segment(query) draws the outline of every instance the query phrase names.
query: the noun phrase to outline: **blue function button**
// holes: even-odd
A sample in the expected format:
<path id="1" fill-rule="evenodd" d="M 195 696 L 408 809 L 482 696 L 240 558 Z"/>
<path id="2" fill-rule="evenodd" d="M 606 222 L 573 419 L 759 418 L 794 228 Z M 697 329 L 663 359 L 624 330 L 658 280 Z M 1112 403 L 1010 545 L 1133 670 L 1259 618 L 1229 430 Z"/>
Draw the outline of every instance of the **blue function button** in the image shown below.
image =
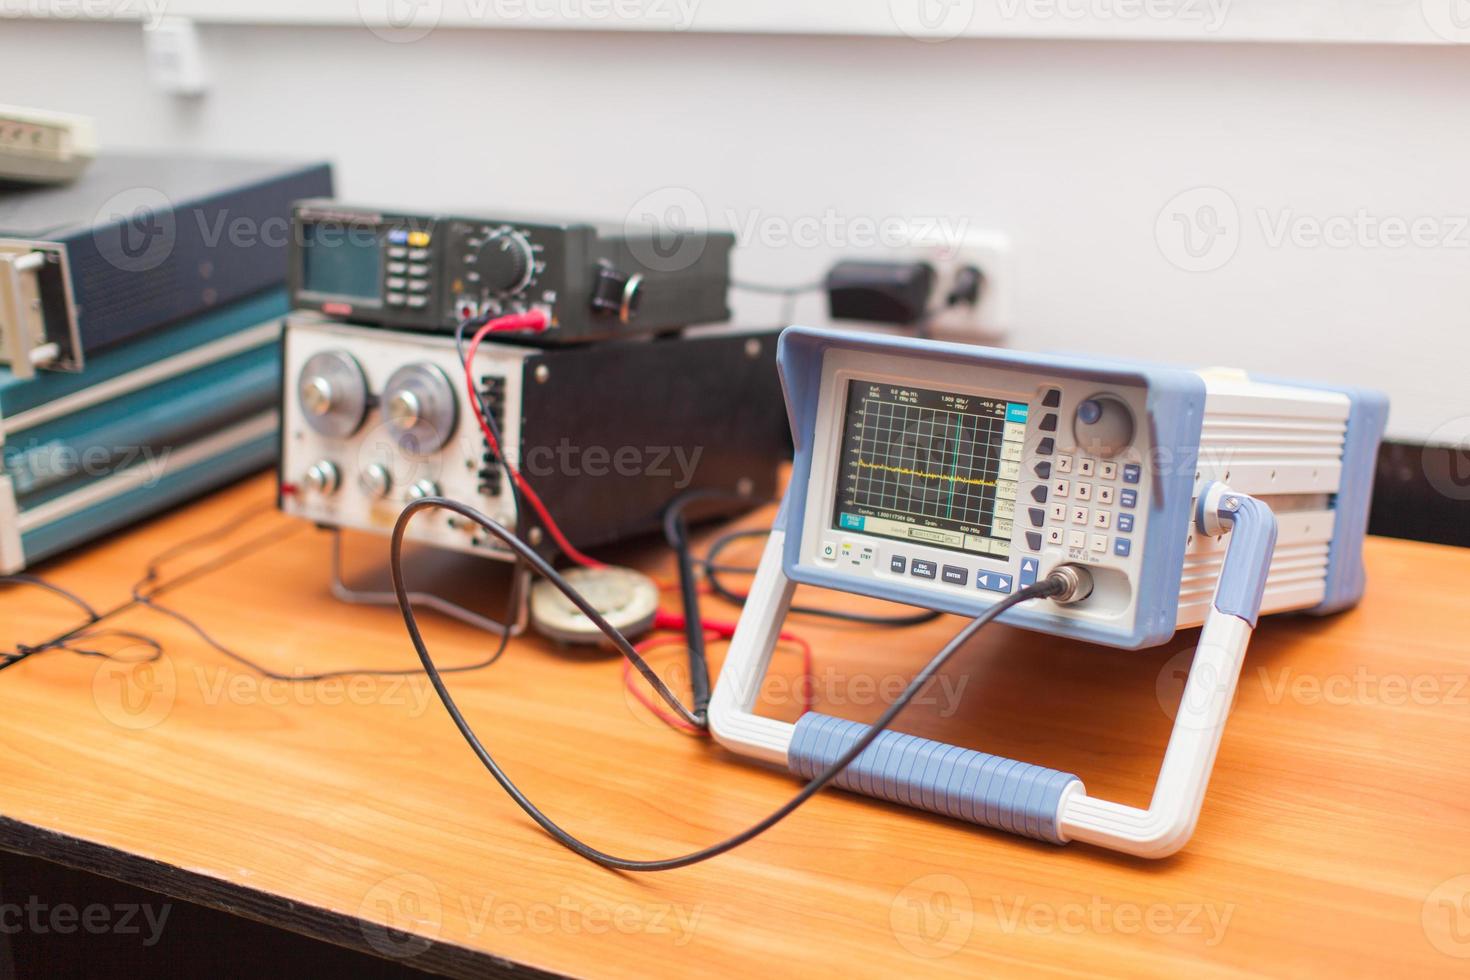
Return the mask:
<path id="1" fill-rule="evenodd" d="M 1119 501 L 1122 507 L 1129 508 L 1135 507 L 1137 502 L 1137 491 L 1125 488 L 1119 491 Z"/>
<path id="2" fill-rule="evenodd" d="M 942 577 L 944 582 L 962 586 L 966 584 L 968 580 L 968 571 L 965 567 L 951 566 L 944 566 L 942 570 Z"/>
<path id="3" fill-rule="evenodd" d="M 1123 537 L 1117 537 L 1114 541 L 1114 546 L 1113 551 L 1114 555 L 1121 557 L 1129 557 L 1131 550 L 1131 539 Z"/>
<path id="4" fill-rule="evenodd" d="M 1139 464 L 1134 464 L 1130 463 L 1123 466 L 1123 479 L 1125 483 L 1134 484 L 1139 483 L 1141 476 L 1141 470 Z"/>
<path id="5" fill-rule="evenodd" d="M 1013 581 L 1011 574 L 992 572 L 982 572 L 977 574 L 976 580 L 978 588 L 999 593 L 1011 593 Z"/>
<path id="6" fill-rule="evenodd" d="M 911 573 L 913 576 L 931 579 L 936 579 L 937 569 L 935 563 L 932 561 L 921 559 L 914 559 L 911 563 Z"/>
<path id="7" fill-rule="evenodd" d="M 890 557 L 890 570 L 895 573 L 902 574 L 906 569 L 906 559 L 904 556 L 895 554 Z"/>
<path id="8" fill-rule="evenodd" d="M 1134 528 L 1134 514 L 1120 513 L 1117 517 L 1117 529 L 1122 532 L 1131 533 Z"/>
<path id="9" fill-rule="evenodd" d="M 1022 588 L 1036 583 L 1039 571 L 1039 560 L 1032 557 L 1026 557 L 1021 560 L 1019 582 Z"/>

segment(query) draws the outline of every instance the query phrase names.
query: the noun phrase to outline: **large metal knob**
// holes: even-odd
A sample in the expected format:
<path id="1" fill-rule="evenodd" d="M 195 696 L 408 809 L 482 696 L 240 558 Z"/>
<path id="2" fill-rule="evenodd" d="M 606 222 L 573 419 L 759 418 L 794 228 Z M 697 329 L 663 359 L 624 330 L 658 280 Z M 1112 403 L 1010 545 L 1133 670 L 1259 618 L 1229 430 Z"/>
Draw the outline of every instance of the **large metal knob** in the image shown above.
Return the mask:
<path id="1" fill-rule="evenodd" d="M 305 423 L 320 434 L 333 438 L 347 438 L 359 428 L 365 415 L 367 403 L 367 388 L 364 374 L 357 361 L 345 351 L 321 351 L 306 360 L 298 377 L 297 394 Z"/>
<path id="2" fill-rule="evenodd" d="M 385 422 L 395 438 L 401 451 L 410 455 L 428 455 L 440 449 L 453 434 L 457 419 L 457 403 L 454 390 L 444 372 L 434 365 L 421 362 L 403 366 L 391 375 L 384 389 L 382 400 Z"/>

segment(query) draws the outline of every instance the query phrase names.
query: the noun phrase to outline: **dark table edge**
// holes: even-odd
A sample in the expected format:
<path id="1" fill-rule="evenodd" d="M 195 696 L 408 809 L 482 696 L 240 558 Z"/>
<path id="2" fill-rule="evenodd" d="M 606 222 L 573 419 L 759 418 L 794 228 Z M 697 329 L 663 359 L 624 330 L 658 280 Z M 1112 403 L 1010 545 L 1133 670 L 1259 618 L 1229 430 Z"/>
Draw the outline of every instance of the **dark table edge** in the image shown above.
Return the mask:
<path id="1" fill-rule="evenodd" d="M 331 944 L 355 950 L 415 969 L 451 977 L 553 978 L 561 975 L 462 946 L 421 936 L 424 947 L 404 956 L 387 956 L 369 943 L 363 920 L 192 871 L 122 850 L 0 816 L 0 848 L 147 889 L 177 900 L 193 903 Z"/>

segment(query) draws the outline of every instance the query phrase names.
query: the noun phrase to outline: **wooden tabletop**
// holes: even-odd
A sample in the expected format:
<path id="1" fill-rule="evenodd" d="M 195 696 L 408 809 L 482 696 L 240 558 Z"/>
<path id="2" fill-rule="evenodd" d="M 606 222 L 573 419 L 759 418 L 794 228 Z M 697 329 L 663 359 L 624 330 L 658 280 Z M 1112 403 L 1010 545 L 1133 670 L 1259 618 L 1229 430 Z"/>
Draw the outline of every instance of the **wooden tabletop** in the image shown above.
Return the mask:
<path id="1" fill-rule="evenodd" d="M 53 650 L 0 672 L 0 844 L 438 971 L 469 975 L 513 969 L 593 976 L 723 976 L 756 968 L 864 975 L 1033 973 L 1350 975 L 1463 974 L 1470 969 L 1470 647 L 1463 636 L 1470 551 L 1371 539 L 1367 600 L 1337 618 L 1270 618 L 1257 630 L 1195 838 L 1179 856 L 1151 863 L 1080 845 L 1053 847 L 845 794 L 827 791 L 763 837 L 710 863 L 658 875 L 621 875 L 597 868 L 555 844 L 512 804 L 468 750 L 422 676 L 299 683 L 267 681 L 214 651 L 184 625 L 147 608 L 129 608 L 104 624 L 157 639 L 163 659 L 140 666 Z M 448 681 L 485 743 L 534 800 L 573 832 L 606 850 L 638 858 L 675 855 L 715 841 L 766 815 L 799 787 L 796 780 L 664 727 L 623 691 L 618 660 L 524 637 L 495 666 Z M 100 608 L 122 602 L 150 557 L 191 536 L 228 526 L 232 533 L 168 564 L 165 579 L 225 554 L 230 560 L 163 596 L 221 643 L 286 674 L 359 666 L 414 669 L 417 662 L 396 610 L 344 606 L 328 594 L 330 536 L 270 511 L 272 483 L 260 477 L 41 571 Z M 1092 795 L 1146 805 L 1194 643 L 1193 632 L 1154 652 L 1120 652 L 994 627 L 963 652 L 899 728 L 1080 774 Z M 818 709 L 863 721 L 962 623 L 955 618 L 894 631 L 793 616 L 788 626 L 813 643 Z M 0 646 L 40 642 L 77 621 L 65 602 L 27 587 L 0 589 Z M 427 639 L 441 666 L 483 657 L 490 640 L 470 629 L 425 613 Z M 799 657 L 778 654 L 767 689 L 768 714 L 797 717 Z M 502 588 L 493 565 L 417 570 L 483 593 Z M 357 575 L 381 572 L 385 544 L 366 537 L 350 543 Z M 115 633 L 75 645 L 131 659 L 149 648 Z M 663 573 L 664 555 L 653 547 L 618 557 Z M 685 681 L 677 647 L 652 655 L 670 678 Z M 854 599 L 812 592 L 806 601 L 854 605 Z M 707 614 L 731 617 L 735 610 L 710 598 Z"/>

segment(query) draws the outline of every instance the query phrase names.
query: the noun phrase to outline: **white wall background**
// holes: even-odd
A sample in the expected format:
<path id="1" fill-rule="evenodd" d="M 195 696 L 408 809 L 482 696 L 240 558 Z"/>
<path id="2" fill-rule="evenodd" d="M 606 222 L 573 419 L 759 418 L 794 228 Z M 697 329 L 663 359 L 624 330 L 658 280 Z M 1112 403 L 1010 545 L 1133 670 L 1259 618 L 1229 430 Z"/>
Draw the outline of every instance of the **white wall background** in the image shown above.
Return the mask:
<path id="1" fill-rule="evenodd" d="M 1213 363 L 1385 388 L 1393 396 L 1392 436 L 1458 440 L 1470 409 L 1470 71 L 1470 48 L 1220 43 L 958 40 L 934 44 L 907 39 L 438 29 L 415 43 L 388 43 L 362 27 L 201 27 L 211 91 L 193 101 L 159 93 L 148 82 L 138 24 L 0 20 L 0 101 L 92 114 L 105 147 L 331 158 L 342 196 L 381 203 L 552 211 L 621 220 L 643 198 L 668 187 L 692 190 L 714 224 L 768 230 L 742 242 L 736 273 L 750 279 L 797 281 L 818 277 L 857 222 L 918 215 L 1007 232 L 1014 246 L 1013 346 L 1110 352 L 1184 363 Z M 1202 186 L 1222 190 L 1227 230 L 1203 271 L 1184 271 L 1174 221 L 1165 210 L 1179 193 Z M 833 229 L 820 247 L 772 243 L 769 233 L 822 223 Z M 780 303 L 768 297 L 739 296 L 736 313 L 746 322 L 775 322 Z M 821 322 L 823 302 L 813 297 L 797 307 L 799 322 Z M 1335 244 L 1312 243 L 1314 228 L 1340 235 Z"/>

